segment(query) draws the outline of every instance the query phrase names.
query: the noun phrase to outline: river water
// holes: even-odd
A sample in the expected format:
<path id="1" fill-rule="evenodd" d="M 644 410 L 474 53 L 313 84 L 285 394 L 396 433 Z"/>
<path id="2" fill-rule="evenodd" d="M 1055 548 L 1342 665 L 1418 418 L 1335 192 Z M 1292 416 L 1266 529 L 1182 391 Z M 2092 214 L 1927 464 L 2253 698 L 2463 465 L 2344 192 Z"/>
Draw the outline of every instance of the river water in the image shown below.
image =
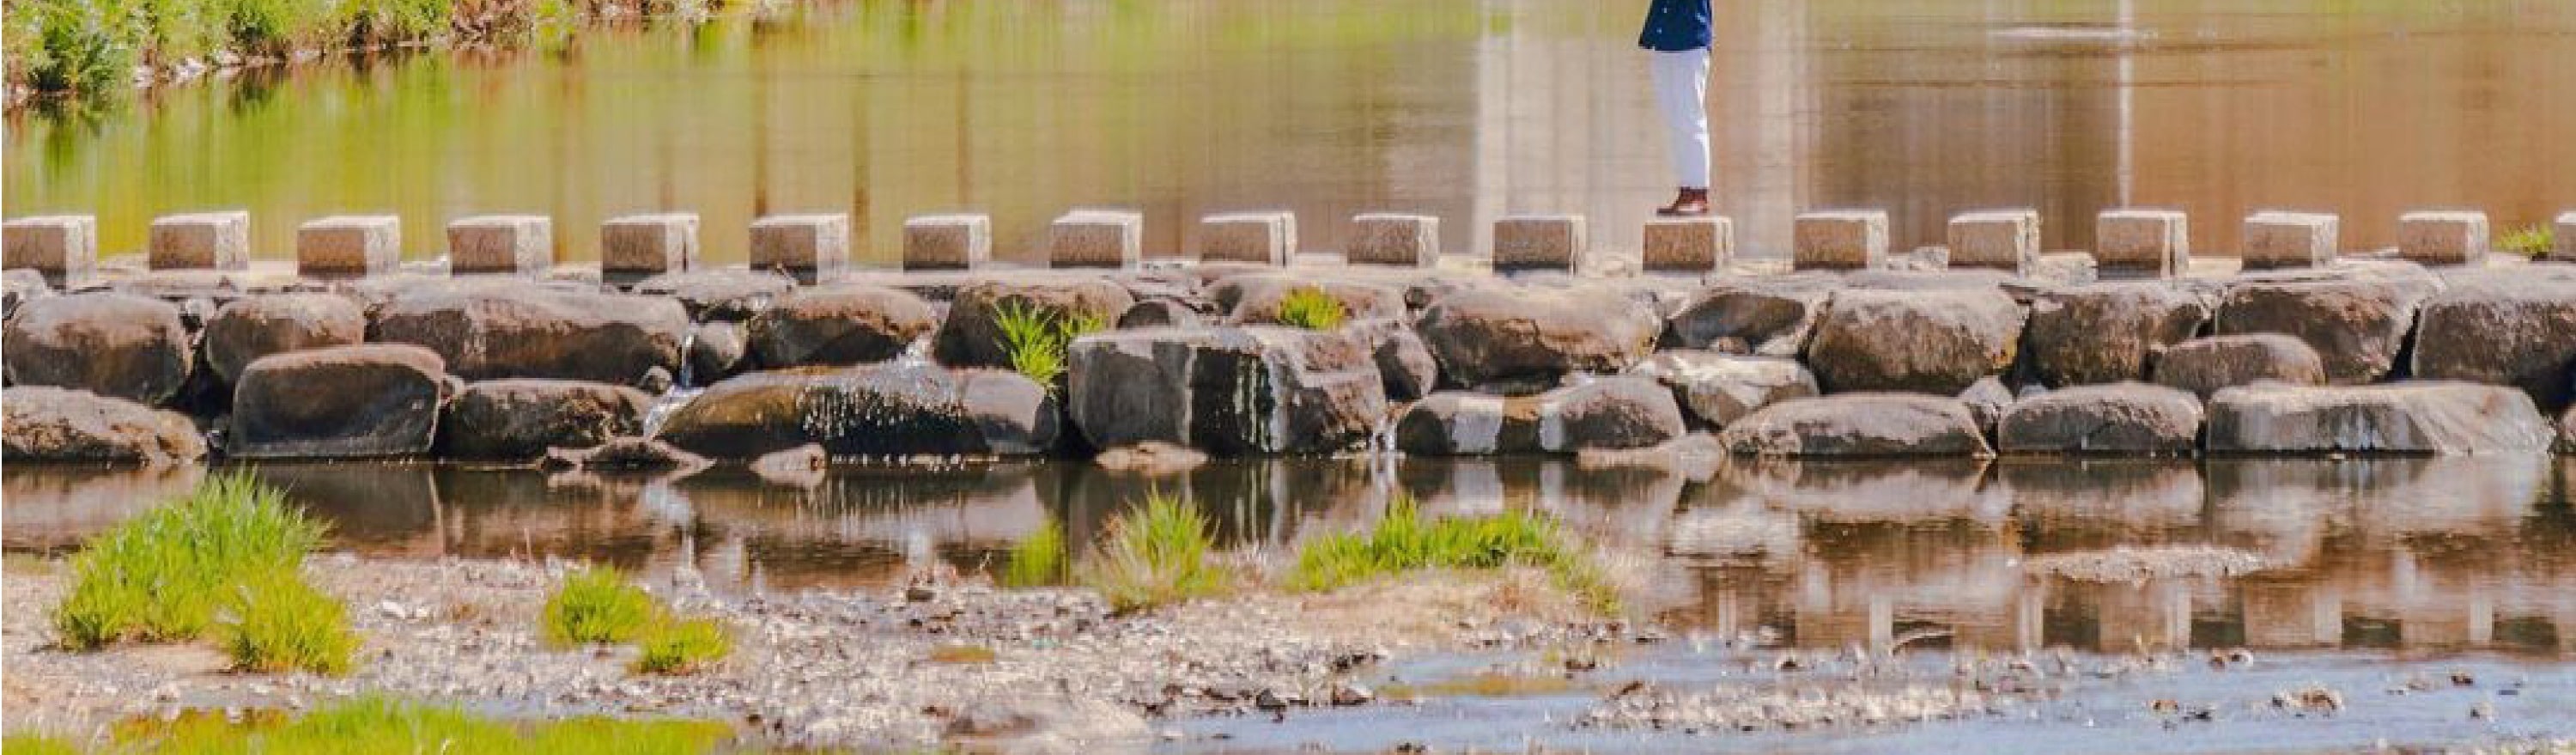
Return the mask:
<path id="1" fill-rule="evenodd" d="M 749 219 L 768 212 L 851 212 L 866 260 L 892 260 L 904 216 L 963 208 L 993 213 L 1000 256 L 1027 260 L 1048 219 L 1074 205 L 1124 205 L 1145 211 L 1149 254 L 1187 249 L 1200 214 L 1254 207 L 1298 210 L 1311 246 L 1338 249 L 1342 219 L 1369 209 L 1438 213 L 1450 252 L 1481 251 L 1490 220 L 1511 212 L 1587 212 L 1599 244 L 1634 248 L 1645 211 L 1669 192 L 1642 56 L 1632 45 L 1645 0 L 1169 0 L 1052 2 L 843 0 L 775 21 L 734 13 L 702 26 L 667 24 L 601 31 L 520 54 L 425 54 L 306 66 L 172 88 L 125 107 L 71 115 L 24 110 L 9 116 L 1 174 L 8 214 L 96 212 L 105 252 L 140 250 L 153 214 L 216 207 L 248 207 L 261 256 L 290 256 L 295 222 L 340 211 L 400 213 L 411 257 L 435 256 L 446 219 L 483 211 L 551 213 L 565 260 L 593 259 L 597 220 L 664 207 L 701 212 L 711 259 L 741 261 Z M 1985 206 L 2041 207 L 2050 248 L 2089 247 L 2092 213 L 2106 205 L 2164 205 L 2194 212 L 2194 243 L 2206 254 L 2234 250 L 2238 217 L 2259 206 L 2341 211 L 2347 248 L 2392 245 L 2398 212 L 2446 204 L 2485 208 L 2502 228 L 2540 223 L 2576 200 L 2576 3 L 2555 0 L 1717 0 L 1719 35 L 1711 99 L 1720 209 L 1735 216 L 1748 254 L 1779 254 L 1798 208 L 1855 205 L 1891 208 L 1897 247 L 1938 242 L 1948 213 Z"/>

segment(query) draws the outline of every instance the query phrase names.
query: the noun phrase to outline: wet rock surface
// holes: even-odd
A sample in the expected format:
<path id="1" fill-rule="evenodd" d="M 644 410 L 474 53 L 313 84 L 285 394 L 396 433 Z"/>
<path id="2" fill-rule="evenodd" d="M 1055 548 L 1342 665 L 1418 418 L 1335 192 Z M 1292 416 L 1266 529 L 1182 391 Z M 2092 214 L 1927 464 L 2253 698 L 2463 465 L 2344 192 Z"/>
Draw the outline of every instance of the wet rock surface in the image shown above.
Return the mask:
<path id="1" fill-rule="evenodd" d="M 1046 389 L 1018 374 L 992 370 L 954 370 L 930 365 L 891 363 L 848 368 L 816 368 L 753 373 L 714 384 L 671 415 L 655 437 L 690 452 L 718 459 L 745 459 L 814 443 L 836 456 L 939 454 L 1040 454 L 1053 447 L 1058 431 L 1058 408 Z"/>
<path id="2" fill-rule="evenodd" d="M 2373 452 L 2453 454 L 2545 451 L 2554 433 L 2527 395 L 2514 389 L 2457 382 L 2423 381 L 2379 386 L 2304 388 L 2266 384 L 2220 391 L 2208 404 L 2208 449 L 2213 452 L 2281 452 L 2288 453 Z"/>
<path id="3" fill-rule="evenodd" d="M 1353 447 L 1367 440 L 1387 410 L 1384 384 L 1373 352 L 1362 335 L 1347 331 L 1321 332 L 1278 327 L 1144 329 L 1099 333 L 1078 339 L 1070 349 L 1069 416 L 1093 446 L 1114 447 L 1159 440 L 1223 455 L 1326 452 Z"/>
<path id="4" fill-rule="evenodd" d="M 439 355 L 425 348 L 395 344 L 361 344 L 275 354 L 251 363 L 244 371 L 235 390 L 225 452 L 238 458 L 326 459 L 420 455 L 431 451 L 442 407 L 453 391 Z"/>
<path id="5" fill-rule="evenodd" d="M 208 448 L 201 434 L 185 415 L 84 391 L 38 386 L 15 386 L 0 392 L 0 415 L 5 415 L 5 430 L 0 433 L 8 463 L 134 463 L 158 465 L 192 462 L 205 457 Z"/>
<path id="6" fill-rule="evenodd" d="M 1527 397 L 1506 397 L 1464 392 L 1441 392 L 1409 406 L 1394 427 L 1396 447 L 1406 453 L 1439 456 L 1524 453 L 1572 453 L 1588 450 L 1636 449 L 1657 445 L 1681 437 L 1687 429 L 1680 409 L 1668 389 L 1648 379 L 1629 377 L 1600 379 Z"/>

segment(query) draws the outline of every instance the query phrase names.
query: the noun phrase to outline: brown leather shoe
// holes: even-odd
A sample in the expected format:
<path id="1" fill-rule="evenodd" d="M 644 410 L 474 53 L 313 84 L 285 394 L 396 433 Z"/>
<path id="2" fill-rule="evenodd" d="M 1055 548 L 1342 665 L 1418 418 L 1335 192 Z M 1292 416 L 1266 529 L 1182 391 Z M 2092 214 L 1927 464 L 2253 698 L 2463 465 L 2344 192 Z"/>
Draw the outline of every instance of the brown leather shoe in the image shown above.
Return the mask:
<path id="1" fill-rule="evenodd" d="M 1681 188 L 1672 204 L 1658 209 L 1656 214 L 1667 217 L 1678 217 L 1701 216 L 1709 214 L 1710 210 L 1708 188 Z"/>

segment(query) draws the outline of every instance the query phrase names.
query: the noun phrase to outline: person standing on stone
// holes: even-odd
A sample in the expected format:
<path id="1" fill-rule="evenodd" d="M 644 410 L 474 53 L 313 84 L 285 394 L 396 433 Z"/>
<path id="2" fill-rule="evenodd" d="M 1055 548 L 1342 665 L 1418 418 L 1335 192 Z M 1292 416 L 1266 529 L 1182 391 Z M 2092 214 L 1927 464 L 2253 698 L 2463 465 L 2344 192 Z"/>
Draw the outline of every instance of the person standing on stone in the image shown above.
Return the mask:
<path id="1" fill-rule="evenodd" d="M 1657 209 L 1662 216 L 1695 216 L 1708 214 L 1711 161 L 1711 140 L 1705 103 L 1713 37 L 1710 0 L 1652 0 L 1638 44 L 1651 53 L 1650 70 L 1657 101 L 1666 121 L 1669 155 L 1679 189 L 1673 204 Z"/>

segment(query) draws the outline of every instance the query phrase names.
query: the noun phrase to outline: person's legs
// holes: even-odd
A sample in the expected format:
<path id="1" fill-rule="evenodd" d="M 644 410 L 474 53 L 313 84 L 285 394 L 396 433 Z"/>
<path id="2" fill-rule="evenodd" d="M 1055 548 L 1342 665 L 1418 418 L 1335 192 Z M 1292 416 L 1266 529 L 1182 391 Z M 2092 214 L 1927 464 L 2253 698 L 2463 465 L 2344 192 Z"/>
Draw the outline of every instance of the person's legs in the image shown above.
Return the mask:
<path id="1" fill-rule="evenodd" d="M 1711 56 L 1707 48 L 1682 52 L 1653 52 L 1650 67 L 1659 106 L 1666 121 L 1669 145 L 1668 154 L 1681 195 L 1673 206 L 1665 208 L 1667 214 L 1694 214 L 1706 212 L 1706 190 L 1710 186 L 1711 146 L 1705 103 Z"/>

